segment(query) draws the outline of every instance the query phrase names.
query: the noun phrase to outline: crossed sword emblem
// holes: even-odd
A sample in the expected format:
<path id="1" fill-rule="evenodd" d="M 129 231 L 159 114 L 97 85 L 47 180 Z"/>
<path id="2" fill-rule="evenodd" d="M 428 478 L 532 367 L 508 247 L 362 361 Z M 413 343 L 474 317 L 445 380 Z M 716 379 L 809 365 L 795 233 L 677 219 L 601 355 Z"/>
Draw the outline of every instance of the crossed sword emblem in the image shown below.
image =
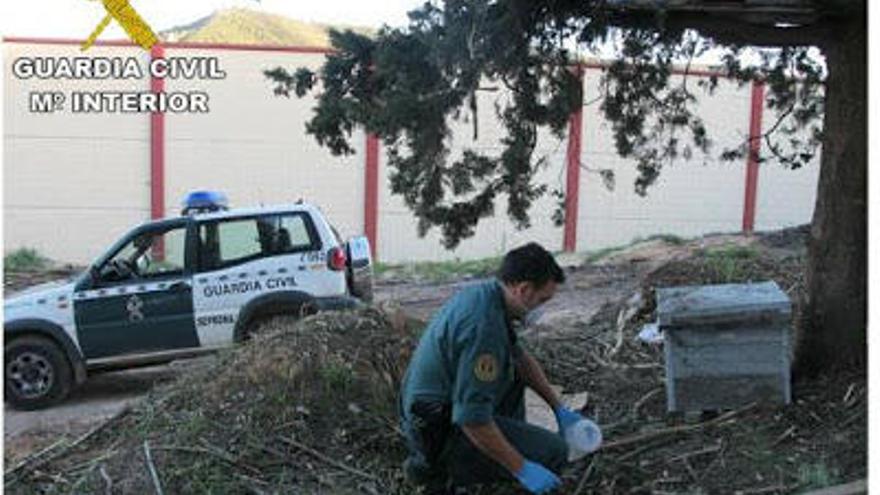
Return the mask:
<path id="1" fill-rule="evenodd" d="M 131 40 L 148 51 L 158 41 L 157 37 L 149 26 L 127 0 L 101 0 L 107 14 L 100 22 L 81 46 L 81 50 L 85 51 L 92 46 L 97 38 L 108 25 L 114 19 L 118 22 L 128 35 Z"/>
<path id="2" fill-rule="evenodd" d="M 136 323 L 142 321 L 144 317 L 142 310 L 144 303 L 137 295 L 133 295 L 126 303 L 126 308 L 129 314 L 129 321 L 132 323 Z"/>

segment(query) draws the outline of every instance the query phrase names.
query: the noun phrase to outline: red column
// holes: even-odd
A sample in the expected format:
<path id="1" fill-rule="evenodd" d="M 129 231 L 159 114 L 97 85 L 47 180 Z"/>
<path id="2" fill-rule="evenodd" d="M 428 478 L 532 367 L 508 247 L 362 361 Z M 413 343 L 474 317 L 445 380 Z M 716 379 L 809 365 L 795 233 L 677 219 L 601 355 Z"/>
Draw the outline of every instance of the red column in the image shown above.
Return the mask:
<path id="1" fill-rule="evenodd" d="M 155 112 L 150 115 L 150 179 L 151 219 L 159 219 L 165 217 L 165 200 L 164 196 L 165 190 L 164 182 L 165 170 L 165 118 L 164 113 Z M 165 88 L 164 79 L 151 76 L 150 89 L 153 94 L 163 92 Z M 164 58 L 164 48 L 158 43 L 152 46 L 150 60 Z M 160 242 L 153 246 L 153 255 L 155 259 L 160 260 L 164 258 L 164 246 Z"/>
<path id="2" fill-rule="evenodd" d="M 563 249 L 567 252 L 575 252 L 577 244 L 577 232 L 579 201 L 580 167 L 582 136 L 582 107 L 580 107 L 571 115 L 567 153 L 567 166 L 565 200 L 565 215 Z M 582 82 L 583 69 L 578 66 L 577 75 Z"/>
<path id="3" fill-rule="evenodd" d="M 755 219 L 757 188 L 759 169 L 758 158 L 761 146 L 762 124 L 762 117 L 764 102 L 764 83 L 760 81 L 752 82 L 750 124 L 745 186 L 742 227 L 743 232 L 748 234 L 753 232 Z"/>
<path id="4" fill-rule="evenodd" d="M 364 231 L 371 245 L 372 255 L 374 260 L 378 260 L 378 180 L 379 158 L 379 141 L 377 136 L 367 132 L 365 146 L 366 151 L 365 164 L 364 189 Z"/>
<path id="5" fill-rule="evenodd" d="M 165 217 L 164 192 L 164 116 L 162 112 L 155 112 L 150 115 L 150 130 L 151 136 L 150 140 L 151 172 L 151 218 L 156 219 Z M 152 93 L 159 93 L 164 91 L 164 79 L 151 76 L 150 87 Z M 164 48 L 158 43 L 151 48 L 151 60 L 164 57 Z"/>

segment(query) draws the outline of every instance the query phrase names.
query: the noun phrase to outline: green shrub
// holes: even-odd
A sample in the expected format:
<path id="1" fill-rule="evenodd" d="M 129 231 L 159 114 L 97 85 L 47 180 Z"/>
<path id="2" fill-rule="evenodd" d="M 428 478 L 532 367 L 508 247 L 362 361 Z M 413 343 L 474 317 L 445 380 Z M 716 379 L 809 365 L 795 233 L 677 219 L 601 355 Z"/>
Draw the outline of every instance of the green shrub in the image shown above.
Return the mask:
<path id="1" fill-rule="evenodd" d="M 707 250 L 705 254 L 706 265 L 715 273 L 720 283 L 729 283 L 741 281 L 746 277 L 750 264 L 754 262 L 759 256 L 758 251 L 752 247 L 729 244 Z"/>
<path id="2" fill-rule="evenodd" d="M 500 265 L 502 259 L 500 256 L 474 260 L 459 260 L 436 262 L 423 262 L 392 265 L 377 263 L 374 269 L 377 275 L 382 276 L 388 274 L 434 282 L 445 282 L 463 278 L 478 278 L 487 277 L 495 273 Z"/>
<path id="3" fill-rule="evenodd" d="M 30 248 L 19 248 L 9 253 L 4 256 L 4 266 L 6 271 L 34 271 L 46 268 L 49 264 L 49 259 L 40 254 L 36 249 Z"/>

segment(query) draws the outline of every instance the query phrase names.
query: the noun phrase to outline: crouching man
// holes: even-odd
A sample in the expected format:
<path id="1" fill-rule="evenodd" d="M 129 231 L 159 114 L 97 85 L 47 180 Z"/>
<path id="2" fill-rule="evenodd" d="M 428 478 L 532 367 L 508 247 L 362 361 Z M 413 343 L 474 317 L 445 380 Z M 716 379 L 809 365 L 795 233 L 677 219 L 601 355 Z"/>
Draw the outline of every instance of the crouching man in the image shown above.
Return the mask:
<path id="1" fill-rule="evenodd" d="M 558 474 L 567 457 L 567 447 L 560 435 L 525 422 L 524 386 L 530 387 L 553 408 L 561 430 L 580 419 L 580 415 L 562 406 L 538 362 L 518 344 L 515 331 L 531 312 L 552 298 L 566 277 L 551 254 L 538 244 L 531 243 L 506 253 L 496 279 L 476 284 L 460 291 L 439 310 L 423 334 L 407 370 L 401 393 L 401 421 L 410 454 L 403 467 L 409 480 L 426 487 L 426 493 L 455 493 L 458 488 L 473 484 L 516 480 L 531 493 L 548 493 L 561 484 Z"/>

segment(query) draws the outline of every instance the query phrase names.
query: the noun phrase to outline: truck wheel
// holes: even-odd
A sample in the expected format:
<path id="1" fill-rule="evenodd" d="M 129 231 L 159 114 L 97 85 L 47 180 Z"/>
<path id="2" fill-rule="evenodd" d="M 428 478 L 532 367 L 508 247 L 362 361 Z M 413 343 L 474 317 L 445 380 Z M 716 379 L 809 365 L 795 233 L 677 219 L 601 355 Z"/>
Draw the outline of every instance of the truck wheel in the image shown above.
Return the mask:
<path id="1" fill-rule="evenodd" d="M 44 337 L 28 336 L 12 340 L 5 346 L 4 389 L 4 398 L 10 402 L 15 409 L 31 410 L 44 408 L 63 400 L 71 390 L 72 382 L 72 371 L 67 359 L 59 347 L 52 341 Z"/>

